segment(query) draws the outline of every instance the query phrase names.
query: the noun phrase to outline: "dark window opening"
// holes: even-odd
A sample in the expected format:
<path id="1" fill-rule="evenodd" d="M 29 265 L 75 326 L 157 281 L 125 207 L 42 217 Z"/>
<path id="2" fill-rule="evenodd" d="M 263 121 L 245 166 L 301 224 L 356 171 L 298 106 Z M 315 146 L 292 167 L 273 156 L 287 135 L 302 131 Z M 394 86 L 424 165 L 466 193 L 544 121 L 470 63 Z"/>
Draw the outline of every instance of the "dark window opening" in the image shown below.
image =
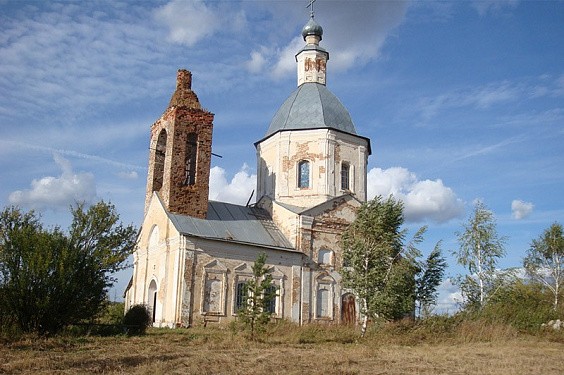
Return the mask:
<path id="1" fill-rule="evenodd" d="M 185 174 L 184 185 L 194 185 L 195 183 L 196 168 L 197 154 L 197 133 L 189 133 L 188 136 L 186 146 Z"/>
<path id="2" fill-rule="evenodd" d="M 159 134 L 155 150 L 153 177 L 153 191 L 158 191 L 162 188 L 164 176 L 164 167 L 166 151 L 167 135 L 165 130 L 163 128 Z"/>

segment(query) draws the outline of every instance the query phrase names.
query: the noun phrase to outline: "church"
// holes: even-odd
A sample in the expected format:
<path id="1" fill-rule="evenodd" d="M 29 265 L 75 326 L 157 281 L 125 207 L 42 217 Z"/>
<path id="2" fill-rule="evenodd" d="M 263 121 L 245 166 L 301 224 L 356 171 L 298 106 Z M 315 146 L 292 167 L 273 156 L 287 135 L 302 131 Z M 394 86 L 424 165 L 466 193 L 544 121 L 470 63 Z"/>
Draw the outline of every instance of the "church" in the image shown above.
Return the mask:
<path id="1" fill-rule="evenodd" d="M 359 318 L 358 303 L 351 291 L 344 288 L 339 271 L 342 266 L 340 235 L 354 219 L 356 210 L 367 198 L 367 161 L 371 153 L 370 140 L 358 134 L 348 111 L 326 85 L 326 69 L 330 54 L 320 45 L 324 31 L 312 15 L 302 31 L 305 46 L 295 55 L 297 66 L 297 88 L 281 105 L 263 136 L 255 143 L 257 162 L 257 199 L 255 204 L 240 205 L 208 200 L 214 114 L 204 109 L 192 88 L 192 74 L 186 70 L 178 70 L 175 90 L 164 113 L 151 127 L 149 161 L 144 217 L 135 252 L 133 275 L 125 293 L 126 309 L 135 304 L 144 304 L 150 307 L 155 327 L 185 327 L 228 322 L 236 318 L 243 301 L 243 285 L 252 275 L 251 267 L 259 254 L 264 252 L 278 294 L 269 307 L 273 319 L 284 319 L 301 324 L 318 322 L 354 324 Z"/>

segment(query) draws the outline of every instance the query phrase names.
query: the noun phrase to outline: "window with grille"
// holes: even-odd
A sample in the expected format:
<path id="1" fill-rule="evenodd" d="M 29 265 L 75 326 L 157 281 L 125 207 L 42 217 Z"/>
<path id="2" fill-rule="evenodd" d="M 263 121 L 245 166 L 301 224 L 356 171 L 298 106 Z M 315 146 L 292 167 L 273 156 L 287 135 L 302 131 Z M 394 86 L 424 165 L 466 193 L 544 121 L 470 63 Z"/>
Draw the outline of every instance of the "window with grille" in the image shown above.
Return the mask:
<path id="1" fill-rule="evenodd" d="M 237 283 L 236 291 L 235 304 L 235 312 L 236 312 L 243 308 L 245 304 L 245 300 L 247 296 L 247 290 L 245 281 L 241 281 Z"/>
<path id="2" fill-rule="evenodd" d="M 310 186 L 310 164 L 308 161 L 304 160 L 298 163 L 298 187 L 301 188 L 309 188 Z"/>
<path id="3" fill-rule="evenodd" d="M 272 297 L 269 302 L 265 307 L 267 312 L 271 314 L 276 314 L 276 309 L 277 291 L 277 287 L 274 285 L 270 285 L 265 291 L 265 295 L 271 295 Z"/>
<path id="4" fill-rule="evenodd" d="M 350 190 L 350 166 L 348 163 L 344 162 L 341 165 L 341 189 L 344 190 Z"/>

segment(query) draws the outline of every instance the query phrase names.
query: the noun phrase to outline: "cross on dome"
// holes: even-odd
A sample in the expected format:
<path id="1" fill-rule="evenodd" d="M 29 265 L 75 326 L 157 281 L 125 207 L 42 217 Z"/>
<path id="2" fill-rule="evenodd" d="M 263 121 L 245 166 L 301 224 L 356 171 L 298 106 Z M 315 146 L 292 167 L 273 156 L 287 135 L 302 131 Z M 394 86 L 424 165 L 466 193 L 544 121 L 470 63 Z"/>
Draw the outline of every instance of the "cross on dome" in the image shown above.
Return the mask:
<path id="1" fill-rule="evenodd" d="M 307 8 L 311 8 L 310 11 L 311 18 L 314 18 L 314 4 L 316 0 L 311 0 L 307 6 L 305 7 Z"/>

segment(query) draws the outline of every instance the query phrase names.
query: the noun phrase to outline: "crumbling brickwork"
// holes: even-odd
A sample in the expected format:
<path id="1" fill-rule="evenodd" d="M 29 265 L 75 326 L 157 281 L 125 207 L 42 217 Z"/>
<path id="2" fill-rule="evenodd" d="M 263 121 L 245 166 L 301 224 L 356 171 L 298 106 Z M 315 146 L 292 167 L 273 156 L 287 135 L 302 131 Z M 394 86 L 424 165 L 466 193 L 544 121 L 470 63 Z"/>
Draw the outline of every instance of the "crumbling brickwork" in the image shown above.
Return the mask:
<path id="1" fill-rule="evenodd" d="M 151 134 L 148 180 L 145 211 L 153 193 L 157 192 L 168 210 L 172 212 L 201 218 L 205 218 L 207 214 L 213 124 L 214 114 L 202 109 L 196 94 L 191 89 L 192 76 L 188 70 L 178 70 L 176 89 L 164 114 L 152 125 Z M 192 137 L 194 150 L 190 150 Z M 195 155 L 195 160 L 191 160 L 191 155 Z M 188 163 L 195 163 L 191 168 Z M 166 137 L 162 136 L 164 130 Z"/>

